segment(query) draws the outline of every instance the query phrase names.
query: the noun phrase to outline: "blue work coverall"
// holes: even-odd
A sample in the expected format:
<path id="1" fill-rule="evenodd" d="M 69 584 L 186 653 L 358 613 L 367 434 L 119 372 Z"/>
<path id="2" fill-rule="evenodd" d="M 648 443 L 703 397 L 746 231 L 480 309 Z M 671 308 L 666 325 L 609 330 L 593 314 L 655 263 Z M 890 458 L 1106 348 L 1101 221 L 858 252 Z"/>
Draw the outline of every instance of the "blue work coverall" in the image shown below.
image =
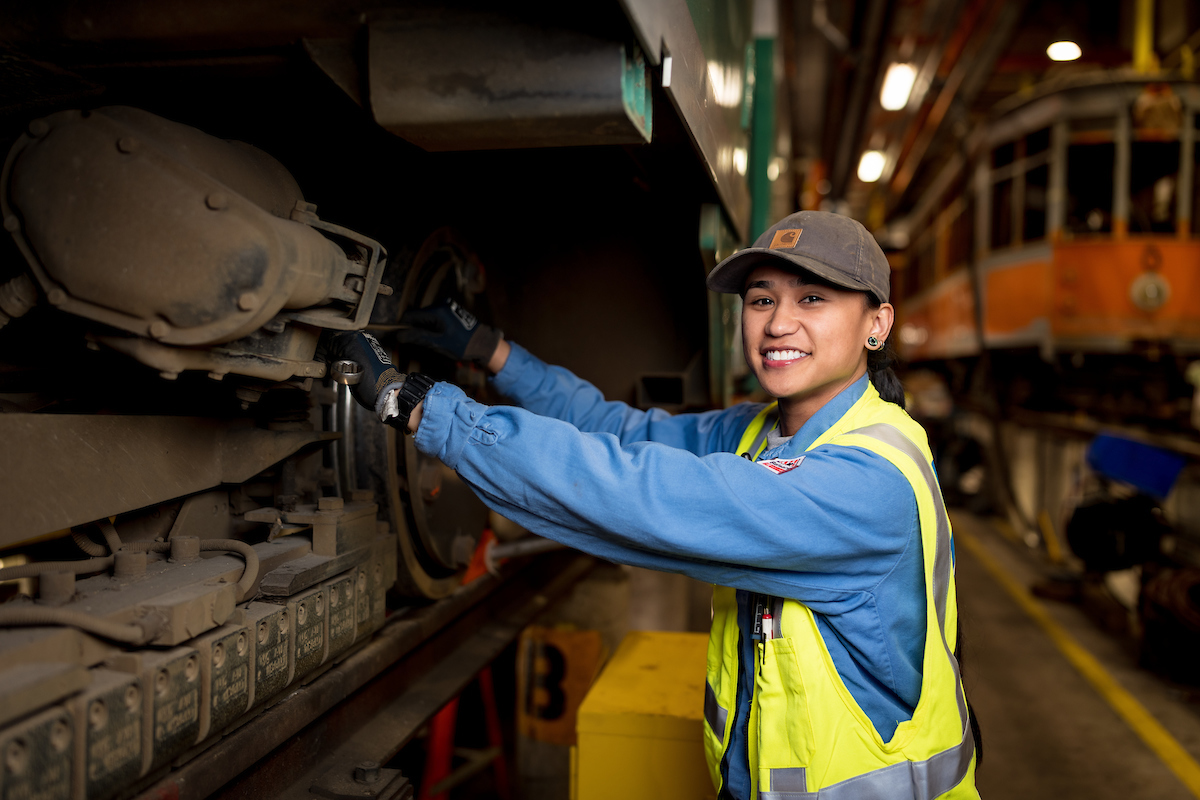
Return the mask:
<path id="1" fill-rule="evenodd" d="M 745 429 L 764 405 L 744 403 L 722 410 L 672 416 L 660 410 L 643 411 L 605 400 L 597 389 L 563 368 L 548 366 L 514 343 L 506 365 L 494 379 L 494 387 L 521 407 L 481 405 L 450 384 L 438 383 L 427 394 L 415 446 L 454 469 L 489 507 L 536 533 L 612 562 L 672 572 L 737 589 L 743 671 L 753 670 L 750 592 L 793 598 L 811 608 L 840 677 L 886 742 L 899 722 L 910 718 L 920 695 L 926 619 L 919 520 L 913 491 L 896 466 L 863 448 L 825 445 L 805 451 L 861 397 L 868 380 L 865 375 L 826 404 L 788 441 L 761 454 L 759 460 L 805 457 L 800 466 L 780 474 L 733 453 Z M 749 798 L 750 782 L 746 749 L 752 673 L 741 679 L 724 783 L 733 798 Z"/>

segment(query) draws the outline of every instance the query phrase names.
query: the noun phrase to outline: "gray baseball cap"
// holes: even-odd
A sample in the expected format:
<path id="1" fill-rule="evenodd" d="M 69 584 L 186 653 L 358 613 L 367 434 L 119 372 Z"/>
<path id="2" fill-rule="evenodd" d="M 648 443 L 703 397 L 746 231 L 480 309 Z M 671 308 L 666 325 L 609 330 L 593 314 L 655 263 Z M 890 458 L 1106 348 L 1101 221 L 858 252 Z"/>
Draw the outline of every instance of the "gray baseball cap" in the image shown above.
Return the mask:
<path id="1" fill-rule="evenodd" d="M 782 219 L 759 236 L 752 247 L 745 248 L 726 258 L 709 273 L 706 285 L 714 292 L 739 294 L 743 291 L 747 275 L 757 267 L 767 265 L 786 269 L 798 267 L 838 286 L 854 290 L 872 292 L 882 303 L 890 299 L 890 267 L 880 245 L 861 223 L 848 217 L 824 211 L 800 211 Z"/>

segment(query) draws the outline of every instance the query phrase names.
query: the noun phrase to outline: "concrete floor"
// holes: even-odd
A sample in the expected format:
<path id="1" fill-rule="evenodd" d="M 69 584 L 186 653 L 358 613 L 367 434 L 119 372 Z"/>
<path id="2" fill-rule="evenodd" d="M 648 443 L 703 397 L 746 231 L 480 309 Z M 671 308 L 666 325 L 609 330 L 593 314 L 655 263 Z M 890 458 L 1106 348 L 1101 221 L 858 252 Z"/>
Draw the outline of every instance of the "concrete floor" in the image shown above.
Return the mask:
<path id="1" fill-rule="evenodd" d="M 982 727 L 985 759 L 976 781 L 984 800 L 1007 798 L 1060 800 L 1122 798 L 1186 799 L 1194 796 L 1063 656 L 1049 637 L 996 581 L 966 546 L 956 546 L 959 601 L 964 635 L 964 682 Z M 1200 758 L 1200 718 L 1191 693 L 1137 668 L 1132 646 L 1104 633 L 1074 605 L 1042 601 L 1052 617 L 1140 701 L 1195 758 Z M 1031 562 L 983 521 L 967 515 L 954 514 L 955 534 L 974 536 L 1019 583 L 1028 587 L 1039 577 Z"/>

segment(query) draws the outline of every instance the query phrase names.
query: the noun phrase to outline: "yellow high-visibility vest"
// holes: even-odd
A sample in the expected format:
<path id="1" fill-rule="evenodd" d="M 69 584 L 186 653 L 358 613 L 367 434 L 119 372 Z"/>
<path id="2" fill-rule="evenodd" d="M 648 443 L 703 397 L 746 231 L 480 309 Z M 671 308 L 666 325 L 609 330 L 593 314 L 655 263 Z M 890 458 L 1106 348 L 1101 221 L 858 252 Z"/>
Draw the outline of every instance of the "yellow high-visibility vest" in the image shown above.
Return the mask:
<path id="1" fill-rule="evenodd" d="M 923 548 L 927 619 L 920 698 L 911 719 L 900 723 L 890 741 L 885 742 L 842 682 L 809 608 L 791 598 L 778 600 L 771 637 L 756 642 L 755 684 L 749 719 L 748 746 L 752 796 L 765 800 L 919 800 L 976 798 L 974 741 L 956 657 L 957 613 L 949 521 L 934 472 L 925 432 L 900 407 L 882 400 L 869 382 L 865 393 L 844 416 L 808 448 L 829 445 L 862 447 L 887 459 L 903 473 L 916 496 Z M 714 586 L 713 623 L 708 646 L 705 741 L 708 765 L 719 794 L 721 787 L 720 763 L 731 738 L 739 667 L 736 590 Z M 768 421 L 776 414 L 774 403 L 752 420 L 736 452 L 755 458 L 764 450 Z"/>

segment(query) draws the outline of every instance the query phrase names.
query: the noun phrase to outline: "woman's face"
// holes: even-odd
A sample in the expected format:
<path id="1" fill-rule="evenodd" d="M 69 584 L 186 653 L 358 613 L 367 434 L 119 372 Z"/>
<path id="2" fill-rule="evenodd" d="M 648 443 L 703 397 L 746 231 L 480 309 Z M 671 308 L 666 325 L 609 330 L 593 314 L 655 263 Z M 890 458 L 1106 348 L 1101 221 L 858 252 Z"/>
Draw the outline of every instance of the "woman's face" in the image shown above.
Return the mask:
<path id="1" fill-rule="evenodd" d="M 868 308 L 864 293 L 806 282 L 801 275 L 770 266 L 757 267 L 748 277 L 742 313 L 743 344 L 746 360 L 762 386 L 774 398 L 811 402 L 814 411 L 866 372 L 866 341 L 871 334 L 884 341 L 890 331 L 893 309 L 886 303 L 876 309 Z"/>

